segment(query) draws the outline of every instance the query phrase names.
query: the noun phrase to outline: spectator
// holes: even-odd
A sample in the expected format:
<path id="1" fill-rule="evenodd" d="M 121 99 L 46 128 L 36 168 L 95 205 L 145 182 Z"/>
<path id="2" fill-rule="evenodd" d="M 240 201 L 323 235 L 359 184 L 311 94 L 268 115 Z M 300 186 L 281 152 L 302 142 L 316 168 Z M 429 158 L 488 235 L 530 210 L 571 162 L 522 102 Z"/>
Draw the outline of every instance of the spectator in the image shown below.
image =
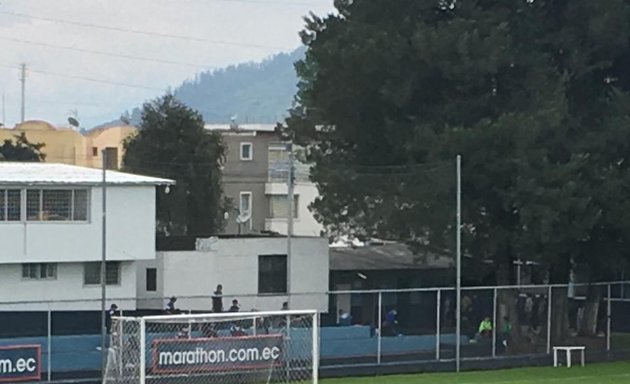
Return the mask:
<path id="1" fill-rule="evenodd" d="M 112 322 L 112 318 L 115 317 L 118 310 L 118 308 L 116 304 L 111 304 L 110 309 L 107 311 L 106 316 L 106 325 L 107 333 L 110 333 L 111 331 Z"/>
<path id="2" fill-rule="evenodd" d="M 338 324 L 340 326 L 348 326 L 352 325 L 352 316 L 348 313 L 343 310 L 344 309 L 339 309 L 339 313 Z"/>
<path id="3" fill-rule="evenodd" d="M 233 299 L 232 301 L 232 305 L 229 309 L 229 312 L 238 312 L 240 311 L 240 307 L 237 299 Z"/>
<path id="4" fill-rule="evenodd" d="M 174 296 L 170 298 L 165 307 L 165 310 L 164 310 L 166 314 L 175 314 L 179 312 L 179 311 L 175 306 L 176 300 L 177 302 L 177 297 Z"/>
<path id="5" fill-rule="evenodd" d="M 288 302 L 283 302 L 281 310 L 289 310 L 289 307 Z"/>
<path id="6" fill-rule="evenodd" d="M 223 312 L 223 285 L 219 284 L 214 292 L 212 298 L 212 312 L 219 313 Z"/>
<path id="7" fill-rule="evenodd" d="M 493 328 L 493 325 L 489 317 L 485 317 L 480 323 L 477 336 L 478 336 L 478 339 L 491 337 L 492 332 Z"/>
<path id="8" fill-rule="evenodd" d="M 397 336 L 401 336 L 397 329 L 398 328 L 397 311 L 396 309 L 392 309 L 386 314 L 385 319 L 383 326 L 384 330 L 384 335 Z"/>

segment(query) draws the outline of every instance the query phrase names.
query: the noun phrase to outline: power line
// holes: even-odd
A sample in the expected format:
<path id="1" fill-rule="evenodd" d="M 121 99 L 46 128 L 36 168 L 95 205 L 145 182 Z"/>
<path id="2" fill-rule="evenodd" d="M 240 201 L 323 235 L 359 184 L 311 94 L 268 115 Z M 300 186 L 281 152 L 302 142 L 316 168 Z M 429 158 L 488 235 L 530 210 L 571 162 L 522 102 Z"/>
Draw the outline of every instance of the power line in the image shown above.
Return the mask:
<path id="1" fill-rule="evenodd" d="M 115 57 L 134 60 L 173 65 L 180 65 L 199 68 L 208 68 L 215 69 L 220 67 L 176 61 L 154 58 L 150 58 L 132 55 L 114 53 L 88 49 L 66 46 L 57 45 L 48 43 L 37 42 L 33 41 L 4 36 L 0 36 L 0 40 L 10 41 L 18 43 L 39 46 L 57 49 L 67 50 L 92 54 L 98 55 Z"/>
<path id="2" fill-rule="evenodd" d="M 175 39 L 186 41 L 234 46 L 265 49 L 285 50 L 289 48 L 249 43 L 232 42 L 221 40 L 213 40 L 192 36 L 171 34 L 159 32 L 138 30 L 112 26 L 57 19 L 46 17 L 35 16 L 27 14 L 8 11 L 0 11 L 0 14 L 21 18 L 45 21 L 54 23 L 70 25 L 88 28 L 98 29 L 118 32 L 127 33 L 156 37 Z"/>
<path id="3" fill-rule="evenodd" d="M 161 92 L 165 90 L 159 88 L 146 86 L 142 85 L 119 82 L 115 81 L 105 80 L 89 77 L 80 76 L 74 75 L 70 75 L 46 71 L 41 70 L 37 70 L 29 68 L 29 72 L 51 76 L 83 81 L 124 87 L 156 91 Z M 16 69 L 16 67 L 7 65 L 0 64 L 0 66 L 11 69 Z"/>

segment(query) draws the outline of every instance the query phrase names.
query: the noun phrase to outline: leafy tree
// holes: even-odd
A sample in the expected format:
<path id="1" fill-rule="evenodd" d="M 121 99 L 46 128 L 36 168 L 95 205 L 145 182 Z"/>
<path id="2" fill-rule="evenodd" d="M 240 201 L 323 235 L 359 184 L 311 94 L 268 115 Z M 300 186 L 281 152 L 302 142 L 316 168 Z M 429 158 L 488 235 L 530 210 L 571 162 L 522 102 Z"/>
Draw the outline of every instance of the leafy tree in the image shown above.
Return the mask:
<path id="1" fill-rule="evenodd" d="M 200 114 L 185 105 L 169 94 L 144 105 L 138 134 L 125 141 L 124 170 L 173 179 L 177 182 L 168 192 L 163 189 L 158 191 L 157 200 L 158 230 L 167 234 L 177 235 L 208 236 L 222 229 L 224 206 L 222 199 L 222 181 L 220 168 L 225 156 L 225 147 L 219 134 L 205 131 L 203 120 Z"/>
<path id="2" fill-rule="evenodd" d="M 0 146 L 0 161 L 32 162 L 39 162 L 45 160 L 45 155 L 40 151 L 45 145 L 42 143 L 30 143 L 24 133 L 19 134 L 15 136 L 15 142 L 10 139 L 4 140 L 4 144 Z"/>
<path id="3" fill-rule="evenodd" d="M 338 13 L 321 18 L 311 14 L 301 37 L 308 48 L 304 60 L 295 65 L 300 79 L 296 105 L 287 121 L 288 131 L 298 143 L 309 144 L 309 158 L 314 162 L 312 176 L 322 195 L 314 205 L 319 219 L 327 225 L 350 227 L 367 234 L 443 247 L 453 244 L 454 169 L 450 165 L 457 153 L 463 156 L 463 214 L 465 251 L 479 259 L 491 260 L 496 267 L 496 281 L 502 284 L 515 283 L 513 261 L 524 258 L 548 264 L 551 283 L 567 283 L 572 263 L 586 264 L 593 280 L 609 277 L 627 256 L 629 225 L 626 207 L 625 191 L 630 174 L 625 159 L 630 150 L 628 110 L 630 50 L 630 4 L 622 0 L 607 0 L 595 3 L 587 0 L 521 0 L 517 1 L 473 0 L 466 1 L 436 0 L 363 1 L 337 0 Z M 566 306 L 566 294 L 557 294 L 555 306 Z"/>

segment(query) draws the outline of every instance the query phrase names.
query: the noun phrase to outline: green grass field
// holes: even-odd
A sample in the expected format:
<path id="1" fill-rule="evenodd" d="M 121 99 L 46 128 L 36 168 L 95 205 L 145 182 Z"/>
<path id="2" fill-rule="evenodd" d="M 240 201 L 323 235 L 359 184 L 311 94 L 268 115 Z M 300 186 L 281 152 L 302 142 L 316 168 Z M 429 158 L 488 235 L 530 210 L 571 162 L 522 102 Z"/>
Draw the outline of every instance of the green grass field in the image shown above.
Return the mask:
<path id="1" fill-rule="evenodd" d="M 358 378 L 334 379 L 324 380 L 323 384 L 453 384 L 542 384 L 546 383 L 571 384 L 630 384 L 630 361 L 622 363 L 598 364 L 592 364 L 585 367 L 573 367 L 569 369 L 562 367 L 555 368 L 551 367 L 529 368 L 503 370 L 466 372 L 459 374 L 448 373 L 390 376 L 385 376 Z"/>

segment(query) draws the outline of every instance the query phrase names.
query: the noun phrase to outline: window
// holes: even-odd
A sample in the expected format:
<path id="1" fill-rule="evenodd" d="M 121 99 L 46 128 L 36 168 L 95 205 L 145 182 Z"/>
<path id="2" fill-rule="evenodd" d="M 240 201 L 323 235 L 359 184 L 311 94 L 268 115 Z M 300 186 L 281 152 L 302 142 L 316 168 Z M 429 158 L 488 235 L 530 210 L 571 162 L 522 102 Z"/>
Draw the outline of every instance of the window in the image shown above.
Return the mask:
<path id="1" fill-rule="evenodd" d="M 289 214 L 288 197 L 285 195 L 274 195 L 270 197 L 270 218 L 287 218 Z M 293 218 L 298 218 L 298 196 L 294 196 L 293 213 Z"/>
<path id="2" fill-rule="evenodd" d="M 276 145 L 270 145 L 268 152 L 268 179 L 272 182 L 281 182 L 286 183 L 288 178 L 289 153 L 287 150 L 286 145 L 278 144 Z"/>
<path id="3" fill-rule="evenodd" d="M 155 268 L 147 268 L 146 271 L 146 291 L 149 292 L 153 292 L 157 291 L 157 269 Z"/>
<path id="4" fill-rule="evenodd" d="M 79 189 L 75 190 L 53 189 L 37 190 L 36 188 L 27 190 L 26 212 L 27 220 L 32 221 L 87 221 L 88 215 L 88 191 Z"/>
<path id="5" fill-rule="evenodd" d="M 259 294 L 287 294 L 287 255 L 259 255 L 258 260 L 258 290 Z"/>
<path id="6" fill-rule="evenodd" d="M 89 262 L 84 264 L 84 285 L 100 285 L 101 281 L 100 277 L 101 269 L 101 262 Z M 120 285 L 120 271 L 121 267 L 120 262 L 106 262 L 106 285 Z"/>
<path id="7" fill-rule="evenodd" d="M 105 154 L 104 152 L 106 163 L 106 169 L 115 170 L 119 169 L 118 168 L 118 148 L 116 147 L 109 147 L 105 148 Z"/>
<path id="8" fill-rule="evenodd" d="M 241 192 L 240 194 L 239 211 L 242 214 L 251 214 L 252 210 L 252 193 L 250 192 Z"/>
<path id="9" fill-rule="evenodd" d="M 97 157 L 98 155 L 98 148 L 96 147 L 92 147 L 92 156 Z"/>
<path id="10" fill-rule="evenodd" d="M 253 147 L 252 143 L 240 143 L 240 159 L 243 160 L 253 160 Z"/>
<path id="11" fill-rule="evenodd" d="M 6 190 L 0 190 L 0 222 L 5 221 L 21 221 L 21 190 L 14 190 L 8 189 Z"/>
<path id="12" fill-rule="evenodd" d="M 53 263 L 33 263 L 31 264 L 22 264 L 22 278 L 24 279 L 37 280 L 56 279 L 57 275 L 57 265 Z"/>

